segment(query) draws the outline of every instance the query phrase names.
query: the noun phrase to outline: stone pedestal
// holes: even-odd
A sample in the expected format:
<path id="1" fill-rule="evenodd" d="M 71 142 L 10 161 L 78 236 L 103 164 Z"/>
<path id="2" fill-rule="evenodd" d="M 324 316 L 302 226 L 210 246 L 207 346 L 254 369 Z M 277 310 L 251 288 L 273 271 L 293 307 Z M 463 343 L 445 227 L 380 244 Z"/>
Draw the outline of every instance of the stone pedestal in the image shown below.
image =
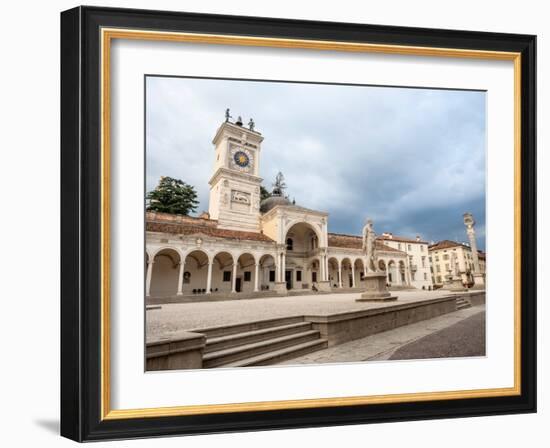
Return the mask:
<path id="1" fill-rule="evenodd" d="M 474 279 L 474 285 L 469 289 L 478 290 L 484 290 L 486 285 L 485 284 L 485 280 L 482 274 L 476 273 L 473 275 Z"/>
<path id="2" fill-rule="evenodd" d="M 315 284 L 319 292 L 329 292 L 331 291 L 330 282 L 328 281 L 319 281 L 321 282 L 316 282 Z"/>
<path id="3" fill-rule="evenodd" d="M 287 287 L 286 282 L 275 282 L 274 286 L 274 290 L 277 294 L 282 295 L 286 295 L 287 293 Z"/>
<path id="4" fill-rule="evenodd" d="M 392 296 L 390 292 L 387 290 L 385 273 L 373 272 L 375 273 L 367 273 L 364 277 L 365 290 L 356 301 L 361 302 L 392 301 L 397 300 L 397 296 Z"/>
<path id="5" fill-rule="evenodd" d="M 453 277 L 446 283 L 443 289 L 451 291 L 465 291 L 466 289 L 464 286 L 460 277 Z"/>

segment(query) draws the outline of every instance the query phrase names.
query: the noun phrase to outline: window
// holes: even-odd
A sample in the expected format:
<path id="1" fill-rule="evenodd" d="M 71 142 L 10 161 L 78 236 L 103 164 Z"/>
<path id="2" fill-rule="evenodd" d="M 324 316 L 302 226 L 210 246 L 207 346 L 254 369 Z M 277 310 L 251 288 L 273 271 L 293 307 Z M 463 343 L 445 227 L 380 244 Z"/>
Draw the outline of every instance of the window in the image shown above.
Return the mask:
<path id="1" fill-rule="evenodd" d="M 437 256 L 435 256 L 435 261 L 438 262 L 439 262 L 439 257 Z"/>
<path id="2" fill-rule="evenodd" d="M 270 270 L 269 273 L 269 282 L 275 282 L 275 270 Z"/>
<path id="3" fill-rule="evenodd" d="M 424 280 L 427 280 L 427 273 L 424 273 Z"/>
<path id="4" fill-rule="evenodd" d="M 422 256 L 421 258 L 422 264 L 423 269 L 425 266 L 426 257 L 424 256 Z"/>
<path id="5" fill-rule="evenodd" d="M 317 282 L 317 272 L 312 272 L 312 281 L 313 283 Z"/>
<path id="6" fill-rule="evenodd" d="M 411 245 L 412 244 L 408 244 L 407 248 L 409 252 L 410 251 L 412 250 Z"/>
<path id="7" fill-rule="evenodd" d="M 224 271 L 223 274 L 223 281 L 226 282 L 230 282 L 231 280 L 231 271 Z"/>
<path id="8" fill-rule="evenodd" d="M 250 282 L 251 280 L 251 271 L 245 271 L 244 274 L 244 281 L 246 282 Z"/>
<path id="9" fill-rule="evenodd" d="M 446 263 L 445 266 L 445 270 L 448 271 L 450 270 L 450 266 L 449 263 Z"/>
<path id="10" fill-rule="evenodd" d="M 443 256 L 443 260 L 449 260 L 449 255 L 448 254 L 444 254 Z"/>
<path id="11" fill-rule="evenodd" d="M 421 245 L 420 248 L 422 252 L 426 249 L 425 248 L 424 245 Z"/>
<path id="12" fill-rule="evenodd" d="M 293 242 L 292 238 L 288 238 L 286 242 L 287 246 L 287 250 L 290 251 L 294 250 L 293 249 Z"/>
<path id="13" fill-rule="evenodd" d="M 398 249 L 401 250 L 401 243 L 398 243 Z"/>
<path id="14" fill-rule="evenodd" d="M 296 273 L 296 281 L 301 282 L 302 280 L 302 272 L 301 270 L 297 270 Z"/>
<path id="15" fill-rule="evenodd" d="M 437 283 L 441 283 L 441 276 L 437 276 Z"/>
<path id="16" fill-rule="evenodd" d="M 436 265 L 436 270 L 439 274 L 440 270 L 440 265 Z"/>

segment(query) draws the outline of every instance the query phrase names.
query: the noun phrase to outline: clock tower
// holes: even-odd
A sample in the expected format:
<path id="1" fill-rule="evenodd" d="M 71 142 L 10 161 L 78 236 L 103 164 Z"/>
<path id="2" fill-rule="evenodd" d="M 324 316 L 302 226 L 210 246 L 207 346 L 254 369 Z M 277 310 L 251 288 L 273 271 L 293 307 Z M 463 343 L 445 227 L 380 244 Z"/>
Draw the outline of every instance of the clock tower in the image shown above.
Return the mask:
<path id="1" fill-rule="evenodd" d="M 244 127 L 240 117 L 235 123 L 230 122 L 228 115 L 226 121 L 219 127 L 213 140 L 215 151 L 214 172 L 209 182 L 210 187 L 209 210 L 210 218 L 218 220 L 218 227 L 227 229 L 260 232 L 260 186 L 262 180 L 259 176 L 259 157 L 263 138 L 261 134 L 254 130 L 254 124 L 251 119 L 248 127 Z"/>

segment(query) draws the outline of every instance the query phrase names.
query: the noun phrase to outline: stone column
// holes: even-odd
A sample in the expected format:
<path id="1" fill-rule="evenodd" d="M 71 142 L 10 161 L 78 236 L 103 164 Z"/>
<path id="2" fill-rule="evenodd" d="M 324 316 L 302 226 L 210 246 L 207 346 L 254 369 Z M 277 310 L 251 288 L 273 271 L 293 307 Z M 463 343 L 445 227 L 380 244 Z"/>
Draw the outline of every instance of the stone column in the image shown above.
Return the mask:
<path id="1" fill-rule="evenodd" d="M 480 273 L 480 269 L 477 249 L 477 245 L 475 233 L 475 221 L 471 213 L 465 213 L 463 216 L 467 234 L 468 236 L 473 259 L 474 267 L 474 273 Z"/>
<path id="2" fill-rule="evenodd" d="M 150 260 L 147 264 L 146 283 L 146 297 L 150 297 L 150 290 L 151 286 L 152 274 L 154 262 L 154 260 Z"/>
<path id="3" fill-rule="evenodd" d="M 281 255 L 281 282 L 285 282 L 286 280 L 286 256 L 284 252 Z"/>
<path id="4" fill-rule="evenodd" d="M 260 265 L 261 264 L 257 263 L 255 265 L 255 269 L 254 288 L 254 292 L 258 292 L 259 290 L 259 285 Z"/>
<path id="5" fill-rule="evenodd" d="M 209 259 L 208 263 L 207 280 L 206 294 L 210 294 L 211 292 L 212 287 L 211 285 L 212 275 L 213 259 L 211 262 Z"/>
<path id="6" fill-rule="evenodd" d="M 236 293 L 236 284 L 237 270 L 237 266 L 238 262 L 234 262 L 233 264 L 232 279 L 232 288 L 231 292 L 234 293 Z"/>
<path id="7" fill-rule="evenodd" d="M 338 261 L 338 280 L 339 288 L 343 288 L 342 275 L 342 269 L 341 262 L 340 260 L 336 260 Z"/>
<path id="8" fill-rule="evenodd" d="M 352 283 L 352 288 L 355 288 L 356 286 L 355 274 L 355 270 L 354 263 L 355 265 L 354 261 L 351 265 Z"/>
<path id="9" fill-rule="evenodd" d="M 175 295 L 182 295 L 183 278 L 185 269 L 184 270 L 185 264 L 185 262 L 180 260 L 179 267 L 178 281 L 177 294 Z"/>

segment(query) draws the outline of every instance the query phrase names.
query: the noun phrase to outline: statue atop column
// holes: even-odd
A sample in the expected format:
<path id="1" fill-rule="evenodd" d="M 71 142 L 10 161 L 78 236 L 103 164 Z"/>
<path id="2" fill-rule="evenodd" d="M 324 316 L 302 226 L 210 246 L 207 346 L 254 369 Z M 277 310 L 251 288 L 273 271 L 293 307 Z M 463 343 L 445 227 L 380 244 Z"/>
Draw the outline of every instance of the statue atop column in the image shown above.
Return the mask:
<path id="1" fill-rule="evenodd" d="M 466 231 L 469 241 L 472 254 L 473 264 L 474 270 L 473 268 L 474 284 L 473 289 L 485 289 L 485 280 L 483 275 L 481 272 L 479 262 L 477 246 L 475 231 L 475 221 L 473 215 L 470 213 L 465 213 L 463 216 L 465 227 L 466 225 Z"/>
<path id="2" fill-rule="evenodd" d="M 373 227 L 373 222 L 371 219 L 367 219 L 365 226 L 363 228 L 363 252 L 365 253 L 367 261 L 367 269 L 372 272 L 377 271 L 376 265 L 375 242 L 375 233 Z"/>
<path id="3" fill-rule="evenodd" d="M 225 112 L 225 122 L 229 122 L 229 120 L 233 117 L 230 114 L 230 110 L 228 107 Z"/>

